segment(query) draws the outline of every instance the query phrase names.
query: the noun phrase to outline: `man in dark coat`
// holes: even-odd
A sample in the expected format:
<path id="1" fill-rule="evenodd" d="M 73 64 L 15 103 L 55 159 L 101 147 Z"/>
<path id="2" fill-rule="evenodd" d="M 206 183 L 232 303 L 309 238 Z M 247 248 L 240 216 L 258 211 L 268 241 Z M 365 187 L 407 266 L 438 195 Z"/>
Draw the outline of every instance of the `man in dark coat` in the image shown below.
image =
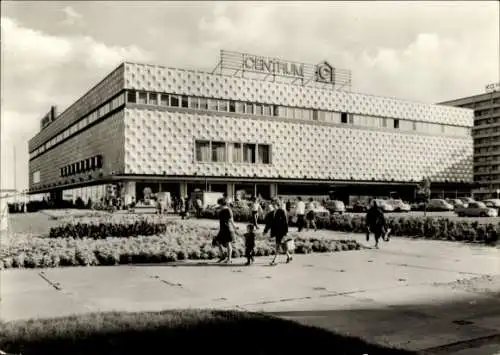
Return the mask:
<path id="1" fill-rule="evenodd" d="M 369 236 L 370 232 L 374 233 L 375 241 L 375 248 L 378 248 L 378 243 L 380 238 L 383 237 L 385 239 L 389 231 L 390 230 L 386 230 L 386 224 L 385 217 L 381 209 L 377 205 L 376 201 L 373 201 L 371 208 L 368 211 L 366 217 L 366 224 L 367 228 L 366 235 L 367 241 L 369 240 Z"/>
<path id="2" fill-rule="evenodd" d="M 287 263 L 291 261 L 292 259 L 291 255 L 286 247 L 286 244 L 283 243 L 284 239 L 288 232 L 288 222 L 287 215 L 280 201 L 274 199 L 273 204 L 275 209 L 269 213 L 266 217 L 266 226 L 263 233 L 264 235 L 270 230 L 270 237 L 275 238 L 276 246 L 276 250 L 275 255 L 270 265 L 276 264 L 276 260 L 281 246 L 283 246 L 285 250 L 287 257 Z"/>

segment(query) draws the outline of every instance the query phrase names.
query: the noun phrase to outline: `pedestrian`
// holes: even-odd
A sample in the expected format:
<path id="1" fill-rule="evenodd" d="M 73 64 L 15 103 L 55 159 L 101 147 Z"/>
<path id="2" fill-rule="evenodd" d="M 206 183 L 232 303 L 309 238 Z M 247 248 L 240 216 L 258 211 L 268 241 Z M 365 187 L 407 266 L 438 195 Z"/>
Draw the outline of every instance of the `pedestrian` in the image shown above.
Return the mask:
<path id="1" fill-rule="evenodd" d="M 196 201 L 196 206 L 197 218 L 200 219 L 202 215 L 203 207 L 203 203 L 199 196 L 198 198 L 197 196 Z"/>
<path id="2" fill-rule="evenodd" d="M 181 218 L 184 220 L 186 216 L 186 200 L 185 200 L 181 197 L 180 196 L 178 203 L 178 207 Z"/>
<path id="3" fill-rule="evenodd" d="M 297 199 L 298 201 L 296 205 L 296 209 L 297 221 L 298 232 L 301 232 L 305 225 L 305 203 L 303 202 L 301 197 L 299 196 Z"/>
<path id="4" fill-rule="evenodd" d="M 220 258 L 218 262 L 232 263 L 232 242 L 234 242 L 235 234 L 237 229 L 234 223 L 233 217 L 233 213 L 229 207 L 226 199 L 222 198 L 218 202 L 222 207 L 219 213 L 219 220 L 220 224 L 219 231 L 213 242 L 213 246 L 218 245 L 220 252 Z M 224 248 L 228 249 L 227 250 L 227 254 L 225 253 Z"/>
<path id="5" fill-rule="evenodd" d="M 253 198 L 252 209 L 252 221 L 253 225 L 257 230 L 259 229 L 258 222 L 259 213 L 262 209 L 260 205 L 259 200 L 255 197 Z"/>
<path id="6" fill-rule="evenodd" d="M 316 218 L 315 213 L 315 208 L 313 198 L 309 198 L 309 202 L 307 207 L 306 220 L 306 229 L 307 231 L 310 227 L 311 226 L 313 227 L 315 231 L 317 231 L 317 227 L 315 221 Z"/>
<path id="7" fill-rule="evenodd" d="M 385 241 L 390 241 L 388 236 L 391 230 L 387 226 L 384 214 L 382 210 L 378 207 L 376 201 L 373 201 L 372 207 L 368 211 L 366 216 L 367 230 L 366 236 L 368 242 L 370 233 L 374 233 L 375 241 L 375 248 L 379 248 L 378 244 L 381 237 Z"/>
<path id="8" fill-rule="evenodd" d="M 254 224 L 248 224 L 247 227 L 247 231 L 244 235 L 245 241 L 245 255 L 247 259 L 247 261 L 246 265 L 249 265 L 254 262 L 255 250 L 255 242 L 256 236 L 254 230 Z"/>
<path id="9" fill-rule="evenodd" d="M 275 209 L 267 215 L 266 225 L 265 229 L 263 233 L 264 235 L 270 230 L 270 237 L 275 239 L 275 243 L 276 247 L 275 255 L 270 265 L 275 265 L 277 257 L 282 246 L 287 256 L 286 262 L 289 263 L 292 259 L 286 244 L 283 243 L 284 238 L 288 233 L 288 225 L 287 216 L 285 211 L 280 201 L 274 199 L 273 204 Z"/>

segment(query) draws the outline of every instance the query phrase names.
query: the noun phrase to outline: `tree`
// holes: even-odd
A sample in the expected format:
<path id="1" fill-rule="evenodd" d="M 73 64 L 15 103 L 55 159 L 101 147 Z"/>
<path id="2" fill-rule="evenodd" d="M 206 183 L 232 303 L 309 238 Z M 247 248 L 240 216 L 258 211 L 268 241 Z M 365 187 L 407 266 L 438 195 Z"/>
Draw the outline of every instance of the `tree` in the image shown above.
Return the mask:
<path id="1" fill-rule="evenodd" d="M 424 203 L 424 216 L 426 216 L 427 206 L 428 203 L 430 199 L 431 191 L 431 182 L 429 178 L 428 177 L 424 177 L 419 187 L 418 194 L 423 201 Z"/>

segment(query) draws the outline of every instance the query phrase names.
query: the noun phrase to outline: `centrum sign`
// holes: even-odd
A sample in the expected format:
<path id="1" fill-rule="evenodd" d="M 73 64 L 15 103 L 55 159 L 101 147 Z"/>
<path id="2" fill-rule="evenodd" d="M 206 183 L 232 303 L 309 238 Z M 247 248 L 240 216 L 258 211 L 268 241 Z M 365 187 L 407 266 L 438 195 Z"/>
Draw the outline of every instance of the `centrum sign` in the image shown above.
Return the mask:
<path id="1" fill-rule="evenodd" d="M 304 64 L 289 62 L 278 59 L 266 58 L 252 55 L 244 54 L 243 57 L 243 70 L 248 70 L 256 72 L 260 72 L 268 74 L 295 77 L 304 78 Z"/>
<path id="2" fill-rule="evenodd" d="M 315 64 L 310 64 L 291 61 L 278 58 L 274 58 L 232 51 L 221 50 L 220 59 L 212 74 L 217 71 L 231 75 L 240 75 L 244 76 L 248 73 L 252 73 L 262 75 L 264 80 L 269 78 L 274 80 L 278 77 L 283 77 L 291 80 L 292 83 L 300 82 L 305 85 L 316 83 L 329 85 L 340 88 L 351 85 L 351 74 L 350 70 L 341 69 L 335 68 L 325 61 Z"/>

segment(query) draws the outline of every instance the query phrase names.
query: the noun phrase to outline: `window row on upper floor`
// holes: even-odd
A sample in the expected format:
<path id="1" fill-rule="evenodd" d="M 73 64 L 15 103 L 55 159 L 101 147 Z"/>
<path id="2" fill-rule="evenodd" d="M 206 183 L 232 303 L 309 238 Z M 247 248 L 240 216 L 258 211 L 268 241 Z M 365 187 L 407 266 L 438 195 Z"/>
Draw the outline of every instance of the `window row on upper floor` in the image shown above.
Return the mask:
<path id="1" fill-rule="evenodd" d="M 129 90 L 104 104 L 29 153 L 29 158 L 32 159 L 78 132 L 83 130 L 110 112 L 122 106 L 126 103 L 182 108 L 207 111 L 225 112 L 246 115 L 283 118 L 293 120 L 314 121 L 353 126 L 354 127 L 420 133 L 466 137 L 471 136 L 471 129 L 466 127 L 398 119 L 375 116 L 359 115 L 346 112 L 338 112 L 258 103 L 177 95 L 173 94 Z"/>
<path id="2" fill-rule="evenodd" d="M 247 115 L 274 117 L 290 119 L 326 122 L 372 128 L 395 130 L 420 133 L 449 135 L 466 137 L 471 135 L 471 129 L 466 127 L 390 118 L 375 116 L 359 115 L 351 113 L 320 110 L 258 103 L 200 97 L 163 93 L 128 90 L 127 95 L 127 103 L 171 107 L 233 113 Z"/>
<path id="3" fill-rule="evenodd" d="M 224 163 L 228 162 L 235 163 L 258 164 L 271 164 L 271 146 L 267 144 L 246 143 L 238 142 L 210 141 L 208 140 L 195 140 L 195 161 L 203 163 Z"/>
<path id="4" fill-rule="evenodd" d="M 122 94 L 107 102 L 64 130 L 48 141 L 29 153 L 29 160 L 41 154 L 76 133 L 84 129 L 99 119 L 123 105 L 125 104 L 125 95 Z"/>

